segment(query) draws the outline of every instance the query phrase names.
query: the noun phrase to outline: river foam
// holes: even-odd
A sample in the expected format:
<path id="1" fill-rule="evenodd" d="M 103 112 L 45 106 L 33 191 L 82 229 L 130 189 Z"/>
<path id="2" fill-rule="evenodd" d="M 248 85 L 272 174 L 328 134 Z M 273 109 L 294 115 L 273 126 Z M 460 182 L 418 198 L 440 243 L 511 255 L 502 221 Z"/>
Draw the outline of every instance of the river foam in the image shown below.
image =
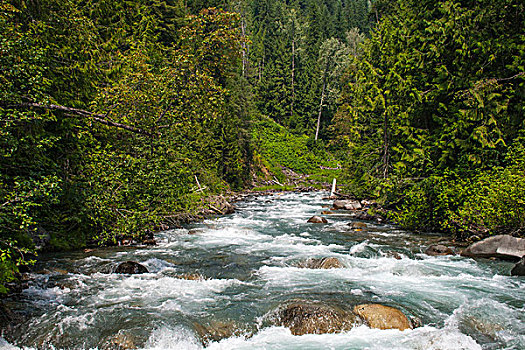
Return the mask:
<path id="1" fill-rule="evenodd" d="M 206 347 L 202 346 L 195 335 L 188 330 L 180 329 L 161 328 L 155 331 L 150 338 L 144 350 L 169 350 L 182 349 L 195 350 L 199 349 L 218 350 L 252 350 L 256 349 L 273 350 L 319 350 L 323 349 L 340 350 L 360 349 L 381 350 L 397 349 L 402 350 L 416 349 L 435 350 L 472 350 L 483 349 L 471 338 L 454 329 L 439 329 L 432 327 L 425 327 L 407 331 L 371 329 L 365 326 L 355 327 L 351 331 L 335 334 L 293 336 L 288 328 L 280 327 L 271 327 L 263 329 L 252 337 L 242 336 L 234 337 L 211 343 Z"/>
<path id="2" fill-rule="evenodd" d="M 308 217 L 321 214 L 322 206 L 332 202 L 323 200 L 324 193 L 296 194 L 288 193 L 240 203 L 236 214 L 207 220 L 183 228 L 159 233 L 156 246 L 141 248 L 118 247 L 68 255 L 42 257 L 39 268 L 46 273 L 34 274 L 29 287 L 22 295 L 23 304 L 16 306 L 28 315 L 27 321 L 3 336 L 10 342 L 0 339 L 0 348 L 12 350 L 107 349 L 108 344 L 121 336 L 134 343 L 138 349 L 158 350 L 163 349 L 291 349 L 521 349 L 525 348 L 525 280 L 509 276 L 511 264 L 507 262 L 469 259 L 457 256 L 431 257 L 423 254 L 426 246 L 441 241 L 444 237 L 417 235 L 385 225 L 367 223 L 361 230 L 352 229 L 355 220 L 343 211 L 327 216 L 328 224 L 307 224 Z M 293 336 L 287 328 L 274 326 L 265 316 L 290 299 L 328 303 L 349 310 L 359 303 L 379 303 L 396 307 L 424 326 L 406 331 L 370 329 L 364 325 L 338 334 Z M 196 324 L 231 324 L 237 327 L 236 336 L 224 335 L 203 345 Z M 336 257 L 344 267 L 329 270 L 298 268 L 307 258 Z M 118 263 L 127 260 L 138 261 L 148 268 L 149 273 L 138 275 L 111 274 Z"/>

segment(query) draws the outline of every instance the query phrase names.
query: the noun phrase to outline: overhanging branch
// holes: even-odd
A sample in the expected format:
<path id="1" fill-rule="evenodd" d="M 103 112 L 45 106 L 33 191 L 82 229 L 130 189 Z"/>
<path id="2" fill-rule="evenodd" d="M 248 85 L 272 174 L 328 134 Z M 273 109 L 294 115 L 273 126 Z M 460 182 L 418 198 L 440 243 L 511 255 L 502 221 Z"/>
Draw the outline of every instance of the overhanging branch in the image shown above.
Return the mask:
<path id="1" fill-rule="evenodd" d="M 86 110 L 64 106 L 51 104 L 47 105 L 42 104 L 38 103 L 33 103 L 29 102 L 15 105 L 10 105 L 4 104 L 9 108 L 19 108 L 23 107 L 28 108 L 37 108 L 51 110 L 56 110 L 66 112 L 70 115 L 85 117 L 97 122 L 108 126 L 115 127 L 136 133 L 148 136 L 154 136 L 154 134 L 139 128 L 128 125 L 107 120 L 105 115 L 94 113 Z"/>

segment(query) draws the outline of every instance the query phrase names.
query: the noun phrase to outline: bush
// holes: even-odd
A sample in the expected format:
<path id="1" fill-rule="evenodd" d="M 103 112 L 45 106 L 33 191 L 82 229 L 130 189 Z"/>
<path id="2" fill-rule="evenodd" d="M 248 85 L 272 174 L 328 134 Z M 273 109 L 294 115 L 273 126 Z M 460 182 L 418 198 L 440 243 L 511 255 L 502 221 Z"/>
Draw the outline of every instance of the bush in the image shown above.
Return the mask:
<path id="1" fill-rule="evenodd" d="M 400 210 L 394 214 L 395 220 L 404 228 L 417 231 L 437 231 L 453 233 L 458 238 L 465 239 L 473 235 L 483 236 L 504 233 L 522 235 L 525 231 L 525 178 L 523 173 L 513 167 L 506 169 L 501 168 L 481 173 L 471 178 L 460 178 L 454 175 L 434 176 L 425 179 L 408 191 L 402 202 Z"/>
<path id="2" fill-rule="evenodd" d="M 290 169 L 300 174 L 312 175 L 317 179 L 327 181 L 334 177 L 340 177 L 341 170 L 332 170 L 340 167 L 339 164 L 330 153 L 326 150 L 325 146 L 320 143 L 314 145 L 311 139 L 305 135 L 296 135 L 291 133 L 281 126 L 268 118 L 263 118 L 255 123 L 252 134 L 258 148 L 255 153 L 254 163 L 260 167 L 262 166 L 266 168 L 280 181 L 285 181 L 285 176 L 282 171 L 282 167 Z"/>

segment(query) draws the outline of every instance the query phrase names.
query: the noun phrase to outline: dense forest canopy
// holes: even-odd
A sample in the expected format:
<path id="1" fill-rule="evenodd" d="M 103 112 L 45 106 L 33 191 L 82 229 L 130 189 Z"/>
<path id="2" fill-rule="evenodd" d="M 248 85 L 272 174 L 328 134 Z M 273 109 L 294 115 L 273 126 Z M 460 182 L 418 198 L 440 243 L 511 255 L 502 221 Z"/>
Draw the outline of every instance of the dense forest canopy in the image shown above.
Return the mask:
<path id="1" fill-rule="evenodd" d="M 525 224 L 525 127 L 525 5 L 519 0 L 446 1 L 346 0 L 210 0 L 146 0 L 116 1 L 0 0 L 0 284 L 12 280 L 40 245 L 53 249 L 75 249 L 94 243 L 113 244 L 124 237 L 145 238 L 173 213 L 192 212 L 206 195 L 246 188 L 261 170 L 282 181 L 284 166 L 306 174 L 317 170 L 321 161 L 327 168 L 343 165 L 349 192 L 355 196 L 376 198 L 393 210 L 393 220 L 413 230 L 441 230 L 463 237 L 509 231 L 522 235 Z"/>
<path id="2" fill-rule="evenodd" d="M 336 139 L 350 154 L 347 170 L 357 193 L 384 195 L 393 207 L 402 210 L 395 220 L 412 229 L 450 231 L 458 234 L 508 232 L 523 233 L 525 224 L 523 196 L 525 192 L 523 168 L 525 105 L 525 4 L 521 1 L 413 1 L 391 2 L 388 12 L 363 46 L 362 54 L 350 64 L 343 98 L 344 104 L 339 110 L 334 130 L 339 135 Z"/>

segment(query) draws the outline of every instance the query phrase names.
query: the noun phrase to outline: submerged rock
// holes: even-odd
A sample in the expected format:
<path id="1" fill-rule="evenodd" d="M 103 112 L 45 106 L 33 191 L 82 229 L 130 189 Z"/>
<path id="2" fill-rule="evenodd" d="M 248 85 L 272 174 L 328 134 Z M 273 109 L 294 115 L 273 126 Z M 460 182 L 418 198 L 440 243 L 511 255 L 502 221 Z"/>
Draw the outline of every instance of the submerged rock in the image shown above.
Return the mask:
<path id="1" fill-rule="evenodd" d="M 103 342 L 101 346 L 101 350 L 130 350 L 138 348 L 138 339 L 133 335 L 128 332 L 124 333 L 119 332 L 119 333 L 109 337 Z"/>
<path id="2" fill-rule="evenodd" d="M 13 311 L 12 310 L 8 302 L 3 300 L 0 300 L 0 328 L 2 329 L 6 328 L 9 324 L 13 323 L 14 324 L 20 323 L 24 320 L 23 319 L 21 315 Z"/>
<path id="3" fill-rule="evenodd" d="M 127 261 L 122 263 L 116 268 L 114 272 L 120 274 L 136 274 L 149 273 L 148 269 L 144 266 L 136 262 L 132 261 Z"/>
<path id="4" fill-rule="evenodd" d="M 425 254 L 432 256 L 434 256 L 455 255 L 455 254 L 454 250 L 449 247 L 439 244 L 435 245 L 431 245 L 425 250 Z"/>
<path id="5" fill-rule="evenodd" d="M 325 258 L 311 258 L 298 264 L 297 266 L 302 268 L 319 269 L 320 269 L 343 268 L 344 266 L 342 262 L 338 259 L 334 257 L 329 257 Z"/>
<path id="6" fill-rule="evenodd" d="M 144 348 L 147 340 L 152 333 L 146 329 L 139 326 L 129 329 L 121 329 L 116 333 L 110 335 L 102 339 L 102 340 L 99 344 L 98 349 L 103 350 L 131 350 L 140 349 Z"/>
<path id="7" fill-rule="evenodd" d="M 508 235 L 497 235 L 472 244 L 461 252 L 462 256 L 477 258 L 489 258 L 493 257 L 507 259 L 521 259 L 525 254 L 525 239 L 518 238 Z"/>
<path id="8" fill-rule="evenodd" d="M 206 346 L 212 341 L 217 342 L 223 339 L 229 338 L 233 336 L 240 336 L 243 332 L 238 325 L 231 321 L 215 321 L 205 324 L 195 323 L 193 324 L 194 328 L 200 339 L 202 343 Z"/>
<path id="9" fill-rule="evenodd" d="M 524 257 L 512 268 L 511 273 L 512 276 L 525 276 L 525 257 Z"/>
<path id="10" fill-rule="evenodd" d="M 316 302 L 302 301 L 297 301 L 283 306 L 277 311 L 276 320 L 277 325 L 284 326 L 290 329 L 292 335 L 317 334 L 334 333 L 351 330 L 357 322 L 356 316 L 352 313 L 341 309 Z"/>
<path id="11" fill-rule="evenodd" d="M 328 222 L 326 218 L 315 215 L 314 216 L 310 218 L 307 222 L 310 223 L 326 223 Z"/>
<path id="12" fill-rule="evenodd" d="M 386 329 L 400 329 L 398 330 L 412 329 L 412 326 L 408 318 L 399 310 L 395 308 L 378 304 L 362 304 L 354 307 L 353 311 L 357 315 L 371 328 Z"/>
<path id="13" fill-rule="evenodd" d="M 333 208 L 336 209 L 354 210 L 358 210 L 362 209 L 362 206 L 360 202 L 356 200 L 337 200 L 333 202 Z"/>
<path id="14" fill-rule="evenodd" d="M 177 278 L 187 280 L 195 280 L 200 281 L 205 280 L 204 276 L 198 273 L 185 273 L 187 274 L 178 275 Z"/>

